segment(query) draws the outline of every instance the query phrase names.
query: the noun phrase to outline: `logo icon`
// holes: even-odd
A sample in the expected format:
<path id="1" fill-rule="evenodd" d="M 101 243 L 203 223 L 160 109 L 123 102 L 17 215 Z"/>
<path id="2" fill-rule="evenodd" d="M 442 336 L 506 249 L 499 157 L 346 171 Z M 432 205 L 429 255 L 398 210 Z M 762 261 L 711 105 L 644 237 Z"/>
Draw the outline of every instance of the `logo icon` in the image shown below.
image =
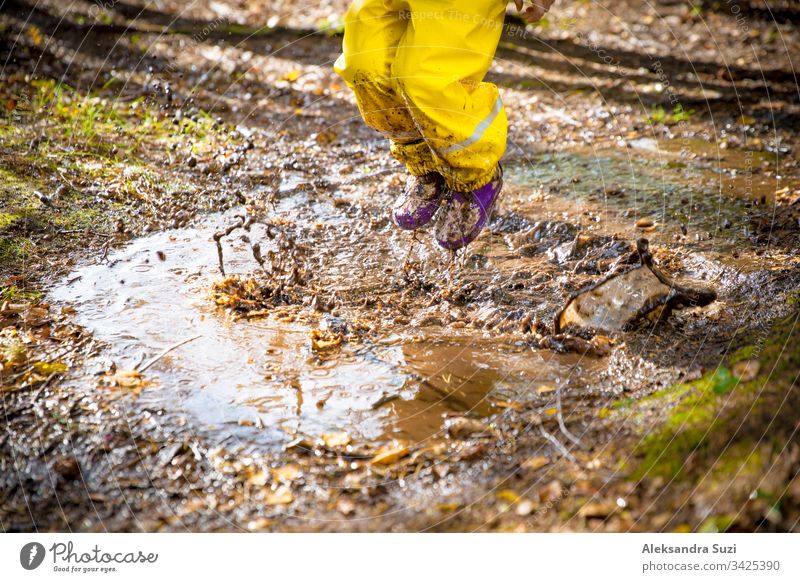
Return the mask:
<path id="1" fill-rule="evenodd" d="M 45 557 L 45 549 L 42 544 L 35 542 L 30 542 L 23 546 L 20 552 L 20 562 L 23 568 L 27 570 L 33 570 L 41 565 Z"/>

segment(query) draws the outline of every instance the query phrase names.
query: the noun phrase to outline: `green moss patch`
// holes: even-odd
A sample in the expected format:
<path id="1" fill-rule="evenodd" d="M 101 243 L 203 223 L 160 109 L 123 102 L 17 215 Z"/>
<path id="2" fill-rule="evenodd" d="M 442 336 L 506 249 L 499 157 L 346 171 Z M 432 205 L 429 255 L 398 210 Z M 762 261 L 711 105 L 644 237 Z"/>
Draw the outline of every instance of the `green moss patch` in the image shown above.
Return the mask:
<path id="1" fill-rule="evenodd" d="M 642 400 L 638 405 L 641 409 L 668 406 L 667 418 L 641 440 L 635 451 L 640 461 L 630 475 L 636 479 L 660 477 L 682 481 L 705 480 L 728 483 L 736 475 L 758 475 L 774 464 L 773 456 L 779 454 L 795 433 L 800 396 L 797 380 L 800 372 L 800 311 L 775 323 L 769 337 L 762 346 L 746 345 L 735 352 L 726 363 L 695 381 L 676 385 Z M 731 370 L 734 363 L 757 360 L 760 364 L 757 376 L 745 382 L 736 377 Z"/>

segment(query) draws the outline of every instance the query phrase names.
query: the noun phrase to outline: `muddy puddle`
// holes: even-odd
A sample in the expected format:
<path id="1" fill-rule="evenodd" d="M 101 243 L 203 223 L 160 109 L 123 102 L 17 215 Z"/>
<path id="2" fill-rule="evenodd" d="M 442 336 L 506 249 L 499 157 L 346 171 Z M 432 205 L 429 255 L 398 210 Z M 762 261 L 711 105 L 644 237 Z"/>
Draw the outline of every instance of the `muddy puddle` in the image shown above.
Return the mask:
<path id="1" fill-rule="evenodd" d="M 501 411 L 504 402 L 525 400 L 539 386 L 553 386 L 570 378 L 576 381 L 594 365 L 574 355 L 562 355 L 508 343 L 474 340 L 467 336 L 450 336 L 435 327 L 417 329 L 415 334 L 385 333 L 365 342 L 348 342 L 333 354 L 319 355 L 311 349 L 309 324 L 264 319 L 235 321 L 208 301 L 210 283 L 220 278 L 212 235 L 230 221 L 230 215 L 208 216 L 195 228 L 162 232 L 132 241 L 127 247 L 108 256 L 109 262 L 80 268 L 52 293 L 52 300 L 74 307 L 78 321 L 109 346 L 106 355 L 121 369 L 130 369 L 185 340 L 191 340 L 169 352 L 148 371 L 158 376 L 159 386 L 143 391 L 139 403 L 187 413 L 195 431 L 264 446 L 282 445 L 298 435 L 316 437 L 335 432 L 346 432 L 353 440 L 378 441 L 395 438 L 419 442 L 441 431 L 443 420 L 450 415 L 485 417 Z M 238 239 L 226 245 L 225 267 L 229 273 L 252 272 L 253 264 L 247 245 Z M 325 205 L 315 209 L 317 219 L 337 220 Z M 394 259 L 402 265 L 401 252 Z"/>
<path id="2" fill-rule="evenodd" d="M 646 152 L 636 159 L 615 154 L 553 154 L 507 170 L 511 184 L 494 227 L 458 260 L 454 276 L 447 255 L 423 239 L 417 243 L 392 227 L 385 210 L 391 178 L 372 189 L 333 187 L 319 193 L 303 174 L 285 174 L 268 211 L 274 227 L 292 237 L 291 251 L 300 258 L 305 285 L 296 306 L 311 317 L 234 318 L 209 300 L 209 289 L 220 276 L 213 236 L 234 220 L 240 209 L 199 219 L 194 227 L 162 232 L 136 240 L 108 256 L 108 262 L 79 268 L 51 293 L 52 301 L 75 308 L 77 320 L 108 346 L 105 355 L 121 369 L 132 368 L 173 347 L 147 371 L 158 378 L 158 385 L 142 392 L 140 403 L 186 414 L 193 429 L 222 441 L 232 439 L 257 446 L 278 447 L 300 436 L 315 438 L 342 431 L 355 441 L 382 442 L 393 438 L 419 442 L 439 434 L 447 416 L 490 417 L 513 405 L 532 401 L 546 407 L 559 386 L 569 384 L 572 396 L 579 396 L 607 365 L 605 358 L 541 349 L 526 339 L 537 329 L 532 320 L 549 324 L 571 291 L 600 278 L 606 266 L 634 248 L 633 242 L 644 233 L 658 246 L 683 235 L 695 246 L 672 265 L 697 278 L 721 280 L 721 273 L 746 267 L 745 259 L 732 259 L 727 250 L 746 239 L 745 197 L 720 197 L 719 203 L 699 203 L 708 189 L 699 177 Z M 223 241 L 226 274 L 248 276 L 257 271 L 250 243 L 263 239 L 262 255 L 272 248 L 264 226 L 256 224 L 248 233 L 234 233 Z M 338 325 L 341 318 L 369 328 L 370 332 L 323 354 L 312 348 L 311 330 Z M 690 238 L 693 232 L 725 233 L 719 236 Z M 641 229 L 641 217 L 653 220 L 653 228 Z M 341 310 L 318 308 L 326 304 L 342 306 Z M 577 232 L 587 234 L 585 246 Z"/>

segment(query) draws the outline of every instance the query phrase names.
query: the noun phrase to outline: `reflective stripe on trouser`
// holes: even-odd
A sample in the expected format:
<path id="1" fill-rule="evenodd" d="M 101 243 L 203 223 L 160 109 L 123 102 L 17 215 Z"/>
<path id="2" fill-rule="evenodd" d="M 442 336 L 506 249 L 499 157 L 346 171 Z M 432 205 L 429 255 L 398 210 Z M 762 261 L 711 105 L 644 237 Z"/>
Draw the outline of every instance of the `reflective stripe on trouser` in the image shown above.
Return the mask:
<path id="1" fill-rule="evenodd" d="M 391 154 L 406 164 L 412 174 L 419 175 L 435 170 L 443 175 L 449 188 L 459 191 L 473 190 L 488 182 L 506 148 L 507 120 L 497 86 L 482 81 L 492 61 L 501 34 L 506 3 L 502 0 L 355 0 L 346 14 L 343 53 L 333 66 L 354 92 L 364 121 L 392 141 Z"/>

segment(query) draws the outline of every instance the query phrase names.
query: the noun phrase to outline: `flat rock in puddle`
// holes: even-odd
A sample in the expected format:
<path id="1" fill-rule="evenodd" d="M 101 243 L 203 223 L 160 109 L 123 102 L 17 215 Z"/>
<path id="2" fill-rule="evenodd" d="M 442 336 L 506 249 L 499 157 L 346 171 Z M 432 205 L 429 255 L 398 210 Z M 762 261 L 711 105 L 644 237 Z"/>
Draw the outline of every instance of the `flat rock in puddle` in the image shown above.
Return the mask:
<path id="1" fill-rule="evenodd" d="M 636 323 L 652 313 L 664 318 L 674 309 L 706 306 L 718 297 L 713 289 L 679 282 L 667 276 L 657 268 L 650 253 L 648 239 L 638 239 L 636 251 L 620 268 L 599 282 L 574 294 L 556 317 L 555 324 L 556 333 L 574 329 L 587 329 L 611 332 L 631 329 Z"/>

